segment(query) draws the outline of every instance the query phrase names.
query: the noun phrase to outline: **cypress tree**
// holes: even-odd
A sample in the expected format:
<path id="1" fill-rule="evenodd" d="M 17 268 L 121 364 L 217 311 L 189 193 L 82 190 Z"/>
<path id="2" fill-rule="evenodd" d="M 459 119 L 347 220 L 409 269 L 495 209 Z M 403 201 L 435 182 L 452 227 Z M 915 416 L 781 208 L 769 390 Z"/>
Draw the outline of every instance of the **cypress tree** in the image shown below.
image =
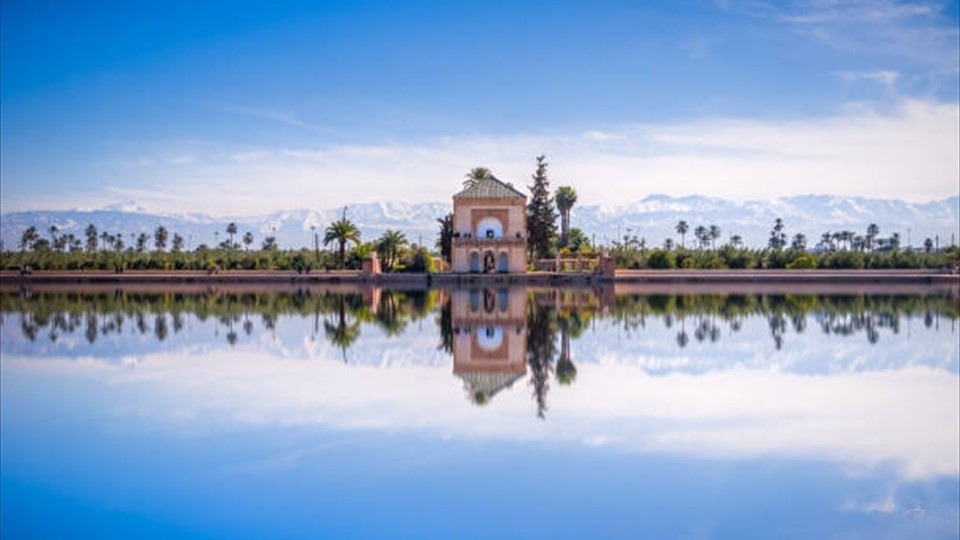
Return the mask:
<path id="1" fill-rule="evenodd" d="M 531 197 L 527 207 L 527 217 L 528 251 L 532 257 L 541 258 L 549 257 L 553 241 L 556 234 L 556 213 L 554 207 L 554 201 L 550 191 L 546 172 L 547 166 L 545 155 L 537 156 L 537 167 L 535 172 L 532 176 L 533 184 L 528 187 L 531 192 Z"/>

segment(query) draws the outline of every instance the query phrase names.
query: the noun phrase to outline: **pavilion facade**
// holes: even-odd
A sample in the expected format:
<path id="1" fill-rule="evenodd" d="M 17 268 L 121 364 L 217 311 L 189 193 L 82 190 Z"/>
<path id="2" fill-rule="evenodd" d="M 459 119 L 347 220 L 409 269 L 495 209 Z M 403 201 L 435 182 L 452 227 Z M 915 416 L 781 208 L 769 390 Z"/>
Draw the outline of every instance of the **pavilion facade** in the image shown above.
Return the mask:
<path id="1" fill-rule="evenodd" d="M 453 196 L 453 232 L 451 258 L 451 270 L 455 273 L 525 273 L 527 269 L 526 246 L 527 239 L 526 216 L 526 196 L 510 185 L 491 176 L 482 179 Z"/>

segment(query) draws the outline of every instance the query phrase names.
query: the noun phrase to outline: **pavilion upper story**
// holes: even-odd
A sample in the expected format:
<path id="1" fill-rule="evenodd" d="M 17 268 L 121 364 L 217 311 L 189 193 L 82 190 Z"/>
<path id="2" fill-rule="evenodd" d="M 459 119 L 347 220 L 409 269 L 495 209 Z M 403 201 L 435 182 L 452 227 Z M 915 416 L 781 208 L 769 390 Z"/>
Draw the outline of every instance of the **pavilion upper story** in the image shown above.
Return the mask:
<path id="1" fill-rule="evenodd" d="M 459 273 L 523 273 L 527 270 L 526 249 L 526 196 L 512 186 L 491 176 L 479 180 L 469 187 L 453 196 L 453 214 L 452 271 Z"/>

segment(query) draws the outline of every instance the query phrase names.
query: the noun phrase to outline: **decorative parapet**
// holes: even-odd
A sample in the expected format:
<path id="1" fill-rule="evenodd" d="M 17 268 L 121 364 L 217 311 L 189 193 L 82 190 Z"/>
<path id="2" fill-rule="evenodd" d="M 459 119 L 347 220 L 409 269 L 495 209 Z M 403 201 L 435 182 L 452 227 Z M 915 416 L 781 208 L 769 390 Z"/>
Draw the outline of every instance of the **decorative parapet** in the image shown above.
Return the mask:
<path id="1" fill-rule="evenodd" d="M 452 237 L 452 245 L 458 247 L 476 247 L 480 248 L 485 247 L 510 246 L 526 246 L 526 238 L 522 236 L 506 236 L 495 238 L 471 236 Z"/>

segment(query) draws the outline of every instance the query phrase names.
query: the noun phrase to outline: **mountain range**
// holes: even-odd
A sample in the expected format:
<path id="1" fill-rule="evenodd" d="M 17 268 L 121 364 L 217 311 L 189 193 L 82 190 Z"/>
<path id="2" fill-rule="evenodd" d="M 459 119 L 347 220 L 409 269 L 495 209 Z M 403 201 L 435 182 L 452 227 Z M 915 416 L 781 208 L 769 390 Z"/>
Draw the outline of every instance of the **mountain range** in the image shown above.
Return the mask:
<path id="1" fill-rule="evenodd" d="M 659 246 L 668 238 L 681 242 L 675 228 L 680 219 L 690 224 L 684 241 L 689 247 L 694 241 L 693 230 L 700 225 L 721 227 L 723 242 L 736 233 L 748 247 L 765 246 L 775 219 L 782 218 L 788 238 L 797 233 L 804 233 L 812 247 L 824 232 L 848 230 L 862 235 L 870 223 L 878 224 L 881 238 L 899 233 L 903 245 L 922 245 L 925 238 L 938 239 L 940 247 L 954 243 L 960 234 L 960 195 L 925 203 L 913 203 L 895 199 L 817 195 L 795 196 L 763 200 L 737 201 L 696 195 L 681 197 L 651 195 L 640 201 L 616 206 L 581 205 L 573 208 L 570 226 L 579 228 L 598 244 L 603 245 L 627 235 L 645 239 L 648 246 Z M 313 247 L 316 233 L 321 243 L 325 227 L 342 215 L 345 209 L 289 209 L 253 217 L 215 217 L 199 214 L 152 214 L 131 201 L 97 210 L 37 211 L 14 212 L 0 215 L 0 238 L 4 249 L 16 250 L 24 229 L 33 225 L 46 237 L 51 225 L 56 225 L 61 234 L 71 233 L 83 240 L 85 228 L 91 223 L 101 232 L 124 233 L 128 246 L 139 233 L 151 234 L 160 225 L 184 238 L 188 250 L 203 244 L 212 245 L 227 238 L 226 227 L 229 222 L 237 223 L 239 231 L 236 241 L 246 232 L 252 232 L 258 247 L 266 236 L 274 234 L 281 247 Z M 436 202 L 420 203 L 381 202 L 351 205 L 346 208 L 346 216 L 357 225 L 364 240 L 373 240 L 388 229 L 403 231 L 410 242 L 433 247 L 438 231 L 437 220 L 452 209 L 449 203 Z"/>

